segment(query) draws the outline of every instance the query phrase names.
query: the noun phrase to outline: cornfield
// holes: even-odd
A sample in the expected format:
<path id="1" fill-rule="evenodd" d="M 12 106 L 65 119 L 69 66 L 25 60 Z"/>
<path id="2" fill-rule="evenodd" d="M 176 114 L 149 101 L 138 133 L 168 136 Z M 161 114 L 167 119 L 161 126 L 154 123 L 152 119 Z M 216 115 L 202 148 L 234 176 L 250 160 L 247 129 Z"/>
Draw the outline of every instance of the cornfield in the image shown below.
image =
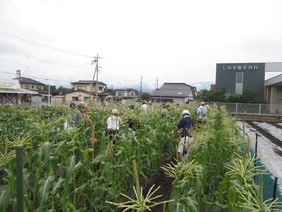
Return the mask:
<path id="1" fill-rule="evenodd" d="M 210 109 L 207 121 L 204 125 L 196 126 L 195 140 L 189 147 L 188 153 L 181 161 L 177 161 L 175 149 L 180 137 L 170 133 L 180 119 L 180 114 L 183 109 L 189 109 L 191 113 L 191 118 L 195 120 L 196 105 L 192 105 L 177 107 L 172 103 L 165 117 L 161 115 L 161 109 L 157 104 L 144 113 L 137 104 L 134 109 L 125 105 L 114 105 L 106 107 L 94 106 L 89 107 L 89 112 L 83 116 L 71 130 L 64 129 L 65 120 L 69 120 L 71 112 L 69 108 L 57 107 L 0 106 L 0 211 L 18 211 L 17 195 L 16 150 L 18 146 L 23 146 L 23 193 L 24 211 L 119 211 L 119 207 L 125 210 L 140 211 L 148 210 L 155 205 L 154 191 L 159 188 L 151 188 L 149 194 L 142 196 L 143 189 L 154 174 L 165 161 L 172 161 L 161 167 L 168 176 L 175 178 L 170 200 L 163 202 L 166 211 L 267 211 L 280 210 L 277 201 L 263 200 L 261 196 L 262 185 L 256 185 L 253 181 L 253 176 L 263 174 L 259 167 L 254 167 L 255 159 L 250 156 L 248 142 L 238 136 L 238 131 L 234 119 L 230 117 L 224 108 L 219 108 L 215 105 Z M 106 136 L 106 120 L 110 114 L 113 107 L 117 108 L 123 121 L 119 135 L 115 144 Z M 134 134 L 125 122 L 130 118 L 140 121 L 140 127 Z"/>

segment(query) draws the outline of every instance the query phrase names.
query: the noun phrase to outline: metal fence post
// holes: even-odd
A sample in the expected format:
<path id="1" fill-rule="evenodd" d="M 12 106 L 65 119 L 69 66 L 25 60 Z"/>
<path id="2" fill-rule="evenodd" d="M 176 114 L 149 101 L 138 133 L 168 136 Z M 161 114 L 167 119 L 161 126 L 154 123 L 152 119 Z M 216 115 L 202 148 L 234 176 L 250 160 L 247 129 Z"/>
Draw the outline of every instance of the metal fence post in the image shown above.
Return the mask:
<path id="1" fill-rule="evenodd" d="M 254 172 L 256 172 L 256 168 L 257 158 L 257 154 L 258 140 L 258 134 L 257 131 L 255 135 L 256 135 L 255 148 L 255 157 L 254 155 L 255 159 L 254 164 L 255 169 Z M 255 173 L 253 177 L 254 179 L 254 183 L 256 179 L 256 177 Z"/>
<path id="2" fill-rule="evenodd" d="M 17 197 L 17 212 L 23 212 L 24 210 L 24 202 L 23 195 L 24 197 L 23 186 L 23 147 L 22 145 L 18 145 L 17 147 L 16 145 L 16 173 Z"/>
<path id="3" fill-rule="evenodd" d="M 259 104 L 259 114 L 261 114 L 261 104 Z"/>
<path id="4" fill-rule="evenodd" d="M 257 158 L 257 154 L 258 140 L 258 134 L 256 131 L 256 135 L 255 133 L 256 137 L 255 146 L 255 158 Z"/>
<path id="5" fill-rule="evenodd" d="M 273 192 L 273 200 L 272 200 L 273 202 L 276 198 L 276 193 L 277 185 L 278 177 L 275 177 L 274 185 Z"/>

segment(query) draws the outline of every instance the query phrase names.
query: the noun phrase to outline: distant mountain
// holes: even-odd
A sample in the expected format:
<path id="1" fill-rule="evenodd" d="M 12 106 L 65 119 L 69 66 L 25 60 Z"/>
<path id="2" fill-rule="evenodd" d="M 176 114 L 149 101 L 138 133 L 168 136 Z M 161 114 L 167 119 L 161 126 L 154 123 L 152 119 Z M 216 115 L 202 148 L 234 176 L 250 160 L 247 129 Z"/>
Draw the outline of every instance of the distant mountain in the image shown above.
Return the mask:
<path id="1" fill-rule="evenodd" d="M 213 82 L 196 82 L 188 85 L 195 86 L 197 90 L 197 91 L 204 90 L 204 89 L 209 90 L 211 89 L 211 85 L 216 83 Z"/>
<path id="2" fill-rule="evenodd" d="M 210 90 L 211 84 L 214 84 L 214 82 L 197 82 L 193 83 L 185 83 L 192 86 L 195 86 L 197 90 L 198 91 L 203 90 L 205 89 Z M 150 93 L 154 91 L 156 88 L 150 86 L 145 84 L 143 84 L 142 87 L 142 92 L 146 92 Z M 127 88 L 132 88 L 137 90 L 140 91 L 140 85 L 136 84 L 130 84 L 132 85 L 128 85 Z M 113 89 L 115 89 L 126 88 L 123 86 L 118 86 Z"/>
<path id="3" fill-rule="evenodd" d="M 140 85 L 134 84 L 128 84 L 128 86 L 124 87 L 126 86 L 115 86 L 114 89 L 119 89 L 130 88 L 138 90 L 140 93 Z M 154 88 L 153 88 L 145 84 L 143 84 L 142 87 L 142 92 L 146 92 L 150 93 L 156 89 Z"/>

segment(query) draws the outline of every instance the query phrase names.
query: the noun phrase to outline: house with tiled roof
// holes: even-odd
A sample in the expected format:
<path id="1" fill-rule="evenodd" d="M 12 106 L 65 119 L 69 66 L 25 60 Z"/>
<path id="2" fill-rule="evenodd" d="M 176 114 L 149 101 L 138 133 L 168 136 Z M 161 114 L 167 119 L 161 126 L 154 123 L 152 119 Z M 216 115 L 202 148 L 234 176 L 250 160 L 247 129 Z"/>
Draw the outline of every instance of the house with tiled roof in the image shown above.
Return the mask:
<path id="1" fill-rule="evenodd" d="M 47 90 L 44 90 L 45 84 L 43 83 L 30 78 L 28 78 L 19 76 L 14 80 L 18 80 L 18 81 L 20 85 L 21 89 L 24 89 L 37 92 L 37 94 L 32 94 L 31 97 L 33 98 L 25 98 L 25 95 L 24 97 L 22 100 L 22 101 L 31 105 L 35 105 L 38 106 L 44 104 L 46 105 L 48 101 L 48 96 L 50 99 L 51 95 L 50 95 Z M 32 99 L 31 103 L 30 100 L 30 99 Z"/>
<path id="2" fill-rule="evenodd" d="M 151 97 L 154 103 L 155 102 L 164 103 L 169 102 L 173 102 L 182 104 L 183 103 L 189 103 L 189 102 L 194 100 L 197 90 L 196 92 L 196 87 L 188 85 L 189 84 L 183 83 L 164 83 L 160 88 L 155 90 L 151 93 Z"/>
<path id="3" fill-rule="evenodd" d="M 118 89 L 114 89 L 113 91 L 114 93 L 114 97 L 115 101 L 119 101 L 128 100 L 137 99 L 139 97 L 136 89 L 128 88 L 122 88 Z"/>
<path id="4" fill-rule="evenodd" d="M 66 93 L 66 103 L 68 104 L 72 102 L 88 102 L 92 99 L 96 101 L 103 102 L 108 102 L 112 100 L 113 98 L 111 94 L 105 91 L 107 87 L 105 83 L 93 80 L 78 80 L 80 81 L 71 82 L 71 83 L 73 87 L 73 91 Z"/>

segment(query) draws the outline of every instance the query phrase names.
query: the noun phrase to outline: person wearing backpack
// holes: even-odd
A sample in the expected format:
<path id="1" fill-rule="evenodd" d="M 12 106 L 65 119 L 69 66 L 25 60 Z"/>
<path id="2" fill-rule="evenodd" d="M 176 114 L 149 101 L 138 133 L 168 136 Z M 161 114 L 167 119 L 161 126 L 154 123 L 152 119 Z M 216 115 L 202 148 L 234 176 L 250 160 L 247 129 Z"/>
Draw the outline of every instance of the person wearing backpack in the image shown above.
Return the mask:
<path id="1" fill-rule="evenodd" d="M 207 118 L 208 112 L 208 110 L 205 106 L 205 102 L 201 102 L 201 103 L 197 109 L 197 117 L 198 123 L 202 124 L 203 123 L 204 123 Z"/>
<path id="2" fill-rule="evenodd" d="M 193 128 L 194 130 L 194 123 L 192 119 L 190 117 L 190 112 L 187 110 L 183 110 L 183 111 L 181 114 L 181 119 L 174 130 L 170 133 L 174 134 L 177 133 L 182 129 L 181 134 L 181 139 L 178 145 L 178 156 L 179 160 L 181 160 L 183 156 L 183 155 L 187 153 L 187 147 L 189 142 L 193 141 L 194 138 L 193 138 L 192 134 L 188 133 L 191 132 Z"/>

